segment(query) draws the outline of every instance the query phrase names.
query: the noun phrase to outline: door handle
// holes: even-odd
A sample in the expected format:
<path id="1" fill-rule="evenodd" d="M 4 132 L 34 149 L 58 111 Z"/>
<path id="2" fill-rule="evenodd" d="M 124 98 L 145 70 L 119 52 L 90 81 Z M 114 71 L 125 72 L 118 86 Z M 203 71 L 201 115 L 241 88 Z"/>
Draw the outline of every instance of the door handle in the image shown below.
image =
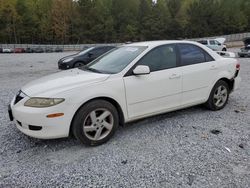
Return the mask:
<path id="1" fill-rule="evenodd" d="M 213 65 L 210 67 L 210 70 L 216 70 L 217 68 L 217 66 Z"/>
<path id="2" fill-rule="evenodd" d="M 178 74 L 177 74 L 173 74 L 168 78 L 171 79 L 178 79 L 182 76 Z"/>

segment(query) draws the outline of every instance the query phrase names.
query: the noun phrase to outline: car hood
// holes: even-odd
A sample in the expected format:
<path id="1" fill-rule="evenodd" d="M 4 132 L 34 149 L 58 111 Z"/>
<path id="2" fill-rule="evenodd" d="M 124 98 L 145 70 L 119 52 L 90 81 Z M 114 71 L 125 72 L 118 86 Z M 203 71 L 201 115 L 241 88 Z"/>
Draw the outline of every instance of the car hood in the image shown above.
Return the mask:
<path id="1" fill-rule="evenodd" d="M 216 39 L 219 43 L 224 44 L 226 40 L 226 38 L 216 38 L 215 41 Z"/>
<path id="2" fill-rule="evenodd" d="M 65 71 L 64 71 L 47 76 L 41 78 L 33 81 L 29 83 L 20 89 L 24 92 L 24 93 L 30 97 L 49 97 L 61 92 L 65 91 L 84 85 L 105 81 L 110 75 L 106 74 L 102 74 L 85 71 L 78 69 L 73 69 Z"/>
<path id="3" fill-rule="evenodd" d="M 79 54 L 73 54 L 68 56 L 67 56 L 60 59 L 60 61 L 62 61 L 66 59 L 78 57 L 76 56 L 79 56 Z"/>

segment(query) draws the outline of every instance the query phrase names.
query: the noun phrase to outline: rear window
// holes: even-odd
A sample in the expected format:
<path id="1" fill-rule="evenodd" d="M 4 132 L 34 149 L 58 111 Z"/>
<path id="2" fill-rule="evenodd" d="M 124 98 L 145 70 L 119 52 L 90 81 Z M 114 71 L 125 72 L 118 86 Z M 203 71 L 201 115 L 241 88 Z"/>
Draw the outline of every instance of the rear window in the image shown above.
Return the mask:
<path id="1" fill-rule="evenodd" d="M 183 66 L 195 64 L 206 62 L 214 61 L 214 59 L 205 51 L 199 47 L 195 45 L 191 44 L 178 44 L 179 52 L 180 50 L 181 62 L 181 66 Z"/>
<path id="2" fill-rule="evenodd" d="M 198 41 L 198 42 L 204 45 L 207 45 L 208 44 L 207 40 L 202 40 Z"/>

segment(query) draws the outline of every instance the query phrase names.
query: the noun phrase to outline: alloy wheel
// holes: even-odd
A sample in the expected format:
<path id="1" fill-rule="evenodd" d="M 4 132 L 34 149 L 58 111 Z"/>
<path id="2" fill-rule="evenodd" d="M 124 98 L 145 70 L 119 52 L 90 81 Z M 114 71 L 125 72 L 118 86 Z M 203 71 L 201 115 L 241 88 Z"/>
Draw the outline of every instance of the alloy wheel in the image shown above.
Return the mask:
<path id="1" fill-rule="evenodd" d="M 228 92 L 226 87 L 222 85 L 220 86 L 215 90 L 214 97 L 214 102 L 215 106 L 219 107 L 219 108 L 223 106 L 226 102 L 228 97 Z"/>
<path id="2" fill-rule="evenodd" d="M 83 125 L 83 129 L 84 133 L 88 139 L 95 141 L 98 141 L 103 139 L 108 136 L 110 132 L 111 132 L 114 125 L 114 118 L 112 114 L 109 110 L 105 109 L 96 109 L 88 114 L 85 119 Z"/>

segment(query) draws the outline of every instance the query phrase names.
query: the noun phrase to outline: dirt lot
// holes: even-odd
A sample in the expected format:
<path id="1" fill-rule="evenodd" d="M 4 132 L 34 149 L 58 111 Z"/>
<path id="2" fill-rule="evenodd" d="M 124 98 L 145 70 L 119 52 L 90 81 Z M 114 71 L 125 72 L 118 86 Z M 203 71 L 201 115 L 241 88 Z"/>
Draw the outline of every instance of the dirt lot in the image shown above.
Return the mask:
<path id="1" fill-rule="evenodd" d="M 119 128 L 114 138 L 104 145 L 97 147 L 87 147 L 78 143 L 75 139 L 71 138 L 52 140 L 40 140 L 27 137 L 17 130 L 14 124 L 8 120 L 7 105 L 21 86 L 32 80 L 57 71 L 57 60 L 70 53 L 53 53 L 51 54 L 0 54 L 0 179 L 0 187 L 47 187 L 51 186 L 70 187 L 197 187 L 240 187 L 245 188 L 250 186 L 250 58 L 240 59 L 241 67 L 241 75 L 242 79 L 241 88 L 230 96 L 229 103 L 226 108 L 218 112 L 211 112 L 201 106 L 191 108 L 135 122 Z M 210 132 L 214 129 L 218 130 L 217 135 Z"/>

